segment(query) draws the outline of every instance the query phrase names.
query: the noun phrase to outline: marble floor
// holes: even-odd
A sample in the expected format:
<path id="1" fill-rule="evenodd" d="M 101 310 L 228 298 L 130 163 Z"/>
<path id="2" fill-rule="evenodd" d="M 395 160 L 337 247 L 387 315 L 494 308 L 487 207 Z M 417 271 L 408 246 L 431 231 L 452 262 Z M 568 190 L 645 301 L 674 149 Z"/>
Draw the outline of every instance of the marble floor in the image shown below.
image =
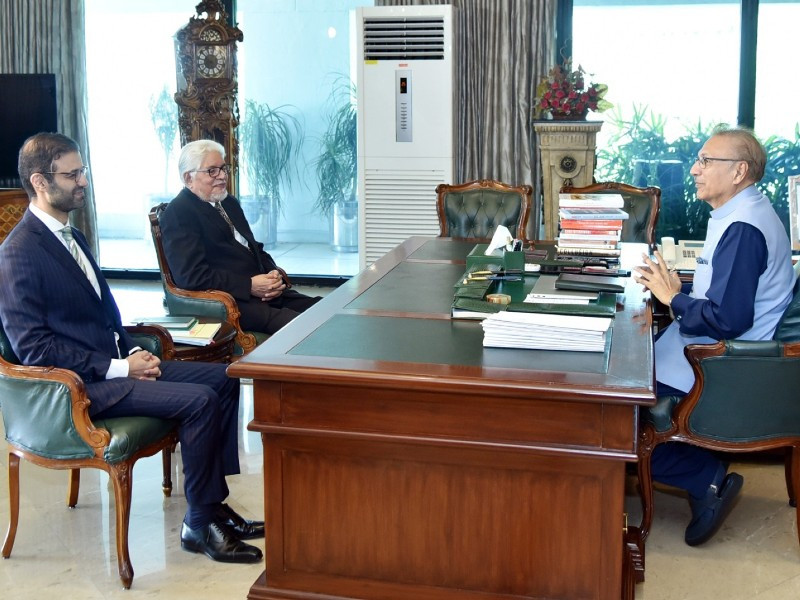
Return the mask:
<path id="1" fill-rule="evenodd" d="M 194 600 L 244 599 L 264 565 L 234 565 L 215 563 L 202 556 L 180 550 L 179 530 L 184 510 L 179 448 L 173 462 L 174 493 L 165 499 L 160 490 L 161 470 L 160 456 L 140 460 L 135 467 L 130 532 L 130 552 L 135 574 L 131 590 L 122 591 L 117 574 L 114 528 L 113 494 L 104 473 L 88 470 L 83 471 L 79 503 L 73 511 L 66 508 L 67 472 L 43 469 L 22 461 L 20 526 L 11 558 L 0 562 L 0 598 L 7 600 L 27 599 L 190 598 Z M 636 600 L 666 600 L 724 598 L 728 600 L 779 600 L 800 598 L 800 557 L 795 510 L 788 506 L 782 465 L 772 459 L 750 459 L 732 463 L 732 469 L 744 474 L 745 485 L 738 503 L 719 533 L 702 547 L 690 548 L 683 543 L 683 532 L 690 515 L 685 498 L 664 488 L 657 491 L 655 521 L 647 546 L 646 582 L 637 586 Z M 252 385 L 245 382 L 242 388 L 239 425 L 242 474 L 229 478 L 230 504 L 243 515 L 253 518 L 263 514 L 261 445 L 259 436 L 245 429 L 253 414 Z M 149 313 L 161 308 L 158 286 L 124 283 L 112 284 L 124 312 Z M 4 530 L 10 514 L 5 476 L 0 484 L 0 529 Z M 626 505 L 632 523 L 638 522 L 640 511 L 632 479 Z M 7 472 L 7 453 L 0 453 L 0 471 Z M 263 539 L 254 542 L 263 549 Z"/>

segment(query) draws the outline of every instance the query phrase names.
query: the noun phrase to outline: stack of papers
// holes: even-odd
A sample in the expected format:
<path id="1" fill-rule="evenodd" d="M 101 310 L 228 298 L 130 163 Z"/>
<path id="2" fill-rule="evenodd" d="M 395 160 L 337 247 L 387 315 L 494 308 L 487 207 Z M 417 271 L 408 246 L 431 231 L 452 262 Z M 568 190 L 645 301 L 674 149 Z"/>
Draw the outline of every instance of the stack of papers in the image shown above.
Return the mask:
<path id="1" fill-rule="evenodd" d="M 483 346 L 487 347 L 602 352 L 606 346 L 606 340 L 611 331 L 612 318 L 578 316 L 538 313 L 501 312 L 491 315 L 481 322 L 484 332 Z"/>

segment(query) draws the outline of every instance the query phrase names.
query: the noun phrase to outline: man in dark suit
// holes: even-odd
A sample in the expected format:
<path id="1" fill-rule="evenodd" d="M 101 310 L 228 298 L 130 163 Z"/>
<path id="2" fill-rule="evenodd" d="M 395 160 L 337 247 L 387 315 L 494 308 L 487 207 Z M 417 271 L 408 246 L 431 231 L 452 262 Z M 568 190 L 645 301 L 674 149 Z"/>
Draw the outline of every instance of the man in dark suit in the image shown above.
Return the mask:
<path id="1" fill-rule="evenodd" d="M 83 206 L 88 173 L 76 142 L 58 133 L 40 133 L 26 140 L 19 154 L 19 174 L 30 199 L 29 210 L 0 247 L 0 318 L 16 355 L 24 365 L 51 366 L 73 370 L 83 379 L 90 402 L 90 417 L 152 416 L 177 421 L 184 471 L 184 488 L 188 507 L 181 531 L 181 544 L 185 550 L 204 553 L 212 559 L 227 562 L 256 562 L 262 559 L 261 550 L 240 540 L 264 535 L 264 523 L 245 520 L 222 501 L 229 495 L 225 476 L 239 473 L 237 434 L 239 382 L 226 376 L 226 365 L 165 361 L 135 346 L 122 325 L 120 314 L 110 290 L 81 233 L 68 225 L 68 212 Z"/>
<path id="2" fill-rule="evenodd" d="M 240 313 L 240 323 L 243 329 L 272 334 L 318 301 L 320 297 L 310 297 L 293 290 L 289 278 L 255 238 L 237 199 L 227 193 L 227 179 L 229 168 L 224 162 L 224 147 L 212 140 L 198 140 L 183 147 L 179 161 L 179 171 L 185 187 L 169 204 L 160 219 L 165 256 L 176 284 L 184 289 L 197 290 L 215 289 L 227 292 L 236 300 Z"/>

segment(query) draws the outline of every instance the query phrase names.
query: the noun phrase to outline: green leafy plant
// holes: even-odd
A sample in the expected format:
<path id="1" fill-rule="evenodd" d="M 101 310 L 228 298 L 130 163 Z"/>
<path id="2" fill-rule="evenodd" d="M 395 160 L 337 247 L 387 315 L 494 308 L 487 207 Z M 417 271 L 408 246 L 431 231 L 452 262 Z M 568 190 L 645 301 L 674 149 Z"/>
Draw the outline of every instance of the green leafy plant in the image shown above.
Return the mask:
<path id="1" fill-rule="evenodd" d="M 154 130 L 164 153 L 165 161 L 165 168 L 164 191 L 168 191 L 169 163 L 170 158 L 176 139 L 179 126 L 179 115 L 178 108 L 171 93 L 165 84 L 159 94 L 150 96 L 149 107 Z"/>
<path id="2" fill-rule="evenodd" d="M 565 59 L 561 65 L 555 65 L 540 82 L 537 87 L 534 105 L 534 118 L 556 117 L 585 118 L 589 111 L 602 112 L 612 107 L 612 104 L 604 99 L 609 86 L 598 83 L 590 83 L 586 86 L 587 73 L 580 65 L 573 71 L 571 59 Z"/>
<path id="3" fill-rule="evenodd" d="M 355 199 L 357 171 L 357 117 L 355 99 L 355 87 L 343 77 L 335 82 L 327 102 L 328 110 L 326 115 L 327 129 L 319 140 L 319 152 L 313 161 L 319 190 L 314 209 L 327 216 L 331 214 L 335 204 Z"/>
<path id="4" fill-rule="evenodd" d="M 616 181 L 639 186 L 659 186 L 662 190 L 662 203 L 656 237 L 669 235 L 679 239 L 701 239 L 705 237 L 709 208 L 707 204 L 696 199 L 696 188 L 690 171 L 704 143 L 713 133 L 715 125 L 699 122 L 685 127 L 685 132 L 674 140 L 667 140 L 664 131 L 666 119 L 644 107 L 633 105 L 631 119 L 626 119 L 619 110 L 613 111 L 606 122 L 614 131 L 605 147 L 598 150 L 595 177 L 598 181 Z M 767 153 L 767 164 L 765 174 L 758 186 L 769 199 L 788 231 L 789 218 L 788 205 L 788 176 L 800 172 L 800 125 L 795 130 L 795 142 L 775 135 L 761 141 Z"/>
<path id="5" fill-rule="evenodd" d="M 275 202 L 279 211 L 282 207 L 282 189 L 291 190 L 293 177 L 297 172 L 297 160 L 305 138 L 303 125 L 299 119 L 287 111 L 288 105 L 272 108 L 268 104 L 247 100 L 245 115 L 240 128 L 240 137 L 242 144 L 242 163 L 246 172 L 252 193 L 263 200 Z"/>

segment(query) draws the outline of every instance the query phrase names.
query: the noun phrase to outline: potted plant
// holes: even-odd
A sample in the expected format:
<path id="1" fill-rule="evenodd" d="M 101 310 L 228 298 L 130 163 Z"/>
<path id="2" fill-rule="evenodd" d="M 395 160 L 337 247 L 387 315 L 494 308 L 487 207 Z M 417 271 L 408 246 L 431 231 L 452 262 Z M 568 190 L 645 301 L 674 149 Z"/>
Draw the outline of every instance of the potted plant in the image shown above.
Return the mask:
<path id="1" fill-rule="evenodd" d="M 179 127 L 179 115 L 178 108 L 171 93 L 165 84 L 160 93 L 151 95 L 149 102 L 149 108 L 154 131 L 164 154 L 164 183 L 162 192 L 155 192 L 149 195 L 145 209 L 149 213 L 150 209 L 157 205 L 172 200 L 169 191 L 169 167 L 170 159 L 176 140 Z M 150 234 L 149 222 L 145 219 L 146 224 L 145 233 L 146 239 Z"/>
<path id="2" fill-rule="evenodd" d="M 589 111 L 602 112 L 614 106 L 603 98 L 608 88 L 606 84 L 592 83 L 586 84 L 587 74 L 580 64 L 576 70 L 572 70 L 571 59 L 566 58 L 563 63 L 552 68 L 537 86 L 534 104 L 534 117 L 540 119 L 585 120 Z"/>
<path id="3" fill-rule="evenodd" d="M 357 118 L 354 86 L 343 77 L 336 81 L 328 99 L 327 127 L 319 142 L 319 152 L 313 161 L 319 190 L 314 208 L 330 219 L 331 229 L 331 245 L 335 251 L 354 252 L 358 250 L 358 204 L 356 196 L 357 168 Z"/>
<path id="4" fill-rule="evenodd" d="M 165 158 L 164 162 L 165 170 L 163 191 L 165 195 L 168 189 L 169 163 L 179 127 L 179 115 L 177 105 L 165 84 L 158 95 L 151 95 L 149 105 L 154 131 L 162 148 Z"/>
<path id="5" fill-rule="evenodd" d="M 277 242 L 277 220 L 282 208 L 282 188 L 291 189 L 293 176 L 297 171 L 297 159 L 305 137 L 302 124 L 299 119 L 288 112 L 286 105 L 273 108 L 265 103 L 247 100 L 245 104 L 246 110 L 240 129 L 242 148 L 241 160 L 249 183 L 250 196 L 242 197 L 242 205 L 255 236 L 267 248 L 273 248 Z"/>

